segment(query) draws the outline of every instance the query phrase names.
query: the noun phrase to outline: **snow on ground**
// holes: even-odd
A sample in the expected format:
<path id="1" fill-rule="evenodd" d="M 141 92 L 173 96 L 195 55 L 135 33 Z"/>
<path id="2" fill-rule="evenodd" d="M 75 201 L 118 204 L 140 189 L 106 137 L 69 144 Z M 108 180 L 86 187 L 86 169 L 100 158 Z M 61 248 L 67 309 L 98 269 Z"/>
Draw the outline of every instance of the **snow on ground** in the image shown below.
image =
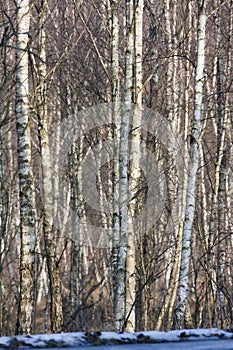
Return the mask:
<path id="1" fill-rule="evenodd" d="M 186 340 L 198 340 L 233 339 L 233 333 L 217 329 L 189 329 L 187 330 L 177 330 L 165 332 L 155 331 L 149 331 L 133 333 L 98 332 L 82 333 L 84 332 L 71 333 L 49 334 L 30 335 L 26 336 L 0 337 L 0 348 L 8 349 L 39 348 L 70 347 L 86 345 L 125 344 L 134 344 L 172 342 Z"/>

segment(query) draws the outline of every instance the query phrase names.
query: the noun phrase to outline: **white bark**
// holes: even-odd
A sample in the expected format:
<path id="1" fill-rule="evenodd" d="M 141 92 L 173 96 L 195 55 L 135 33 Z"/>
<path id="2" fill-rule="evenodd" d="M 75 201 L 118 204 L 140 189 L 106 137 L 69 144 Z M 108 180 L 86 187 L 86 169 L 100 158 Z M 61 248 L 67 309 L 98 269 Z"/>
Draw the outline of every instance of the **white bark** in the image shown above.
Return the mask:
<path id="1" fill-rule="evenodd" d="M 195 77 L 194 107 L 194 111 L 190 141 L 190 156 L 188 172 L 188 178 L 186 200 L 186 209 L 182 237 L 182 246 L 180 267 L 178 288 L 174 318 L 174 328 L 181 329 L 185 326 L 185 315 L 188 292 L 188 286 L 189 268 L 191 249 L 191 237 L 195 210 L 196 188 L 196 178 L 198 167 L 198 154 L 199 140 L 201 129 L 201 119 L 202 95 L 204 72 L 205 50 L 205 28 L 206 24 L 205 5 L 205 0 L 198 2 L 199 9 L 198 14 L 198 26 L 197 49 L 197 63 Z"/>
<path id="2" fill-rule="evenodd" d="M 27 334 L 31 333 L 33 324 L 32 317 L 34 302 L 34 261 L 35 239 L 35 206 L 33 186 L 33 178 L 31 164 L 31 152 L 29 102 L 29 82 L 28 59 L 28 49 L 30 18 L 30 7 L 29 0 L 16 0 L 17 10 L 17 39 L 16 62 L 16 118 L 18 141 L 18 168 L 20 199 L 20 226 L 21 240 L 20 263 L 20 296 L 18 312 L 17 328 L 17 332 Z"/>
<path id="3" fill-rule="evenodd" d="M 190 98 L 190 94 L 191 86 L 190 88 L 191 79 L 191 75 L 190 73 L 191 69 L 191 65 L 189 60 L 186 60 L 186 65 L 185 86 L 185 96 L 184 94 L 185 100 L 185 111 L 184 130 L 184 134 L 185 146 L 188 145 L 186 141 L 188 137 L 190 118 L 190 104 L 189 106 Z M 192 36 L 191 32 L 192 22 L 192 4 L 189 0 L 188 5 L 188 30 L 189 34 L 188 36 L 187 47 L 186 49 L 189 54 L 191 50 L 191 42 Z"/>
<path id="4" fill-rule="evenodd" d="M 173 61 L 172 57 L 168 57 L 168 62 L 166 76 L 166 101 L 167 117 L 171 122 L 174 116 L 173 113 L 173 65 Z M 166 40 L 168 55 L 170 56 L 173 54 L 172 49 L 172 38 L 171 21 L 170 14 L 171 16 L 170 1 L 171 0 L 166 0 L 165 3 L 165 15 L 164 13 L 165 19 L 166 36 Z"/>
<path id="5" fill-rule="evenodd" d="M 113 181 L 112 185 L 113 195 L 113 231 L 112 254 L 112 259 L 113 277 L 112 281 L 113 289 L 113 311 L 114 325 L 116 330 L 121 331 L 122 307 L 122 296 L 118 287 L 119 282 L 118 279 L 118 258 L 120 239 L 120 227 L 119 204 L 119 153 L 120 131 L 120 100 L 119 85 L 120 81 L 119 60 L 119 0 L 114 0 L 111 4 L 111 11 L 112 15 L 111 22 L 111 43 L 112 55 L 111 59 L 112 73 L 112 101 L 113 105 L 112 110 L 112 121 L 114 125 L 114 132 L 113 136 L 114 140 L 114 148 L 113 171 Z"/>
<path id="6" fill-rule="evenodd" d="M 119 204 L 120 226 L 120 239 L 118 257 L 118 264 L 117 268 L 118 284 L 116 293 L 119 295 L 118 301 L 117 310 L 121 310 L 121 318 L 117 321 L 121 323 L 121 327 L 125 328 L 127 322 L 123 323 L 126 310 L 123 310 L 125 290 L 125 276 L 126 258 L 128 239 L 128 191 L 129 187 L 128 174 L 129 150 L 129 131 L 131 118 L 132 108 L 133 77 L 133 59 L 134 45 L 133 36 L 134 32 L 132 23 L 133 19 L 133 0 L 126 0 L 125 4 L 126 8 L 126 40 L 125 63 L 125 77 L 124 98 L 120 132 L 119 168 Z M 126 308 L 129 312 L 129 307 Z"/>
<path id="7" fill-rule="evenodd" d="M 135 332 L 135 312 L 136 290 L 136 249 L 135 244 L 136 238 L 135 231 L 136 233 L 136 228 L 134 224 L 138 203 L 138 199 L 140 179 L 140 160 L 141 156 L 140 143 L 140 131 L 142 116 L 142 41 L 143 9 L 143 0 L 139 0 L 134 7 L 134 84 L 134 104 L 130 145 L 130 174 L 129 191 L 130 195 L 128 213 L 128 244 L 126 262 L 126 321 L 127 319 L 126 327 L 126 331 Z"/>

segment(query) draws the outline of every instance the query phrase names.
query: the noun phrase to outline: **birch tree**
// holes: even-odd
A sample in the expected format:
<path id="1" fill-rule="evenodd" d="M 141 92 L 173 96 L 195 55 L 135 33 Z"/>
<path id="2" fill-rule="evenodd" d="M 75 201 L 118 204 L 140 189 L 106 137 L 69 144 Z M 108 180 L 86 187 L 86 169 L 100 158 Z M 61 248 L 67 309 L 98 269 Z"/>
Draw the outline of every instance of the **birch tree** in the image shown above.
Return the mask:
<path id="1" fill-rule="evenodd" d="M 118 260 L 120 232 L 119 201 L 119 151 L 120 129 L 120 93 L 119 89 L 120 85 L 119 54 L 119 0 L 115 1 L 111 1 L 111 58 L 112 80 L 112 100 L 113 104 L 112 111 L 112 121 L 114 125 L 114 149 L 112 190 L 113 192 L 113 236 L 112 249 L 113 285 L 113 311 L 114 325 L 117 330 L 121 330 L 122 306 L 122 296 L 118 284 Z"/>
<path id="2" fill-rule="evenodd" d="M 217 77 L 216 81 L 217 85 L 217 106 L 218 122 L 217 153 L 216 172 L 219 171 L 216 175 L 217 181 L 217 218 L 217 230 L 218 235 L 217 256 L 218 257 L 217 264 L 217 280 L 216 303 L 217 326 L 222 328 L 227 326 L 227 313 L 225 308 L 226 302 L 224 290 L 226 283 L 225 269 L 226 263 L 227 244 L 226 239 L 227 226 L 226 223 L 226 167 L 227 163 L 226 148 L 226 134 L 228 122 L 228 103 L 229 93 L 224 93 L 224 85 L 225 76 L 230 76 L 230 72 L 229 68 L 231 60 L 231 49 L 225 58 L 221 41 L 221 17 L 218 13 L 217 20 L 217 42 L 218 48 L 216 60 L 217 60 Z M 229 27 L 230 31 L 229 35 L 232 34 L 231 12 L 230 14 L 230 20 Z M 217 1 L 217 5 L 220 6 L 221 2 Z"/>
<path id="3" fill-rule="evenodd" d="M 174 329 L 182 329 L 185 325 L 185 316 L 188 293 L 188 286 L 189 268 L 191 249 L 191 240 L 194 216 L 195 209 L 196 187 L 196 179 L 198 167 L 199 147 L 199 140 L 201 129 L 202 92 L 203 88 L 205 52 L 205 30 L 206 22 L 205 5 L 205 0 L 198 0 L 198 24 L 197 47 L 197 60 L 195 77 L 194 110 L 190 139 L 189 164 L 188 173 L 185 216 L 182 235 L 182 246 L 179 276 L 179 280 L 174 317 Z"/>
<path id="4" fill-rule="evenodd" d="M 129 187 L 128 176 L 129 150 L 129 132 L 131 116 L 132 106 L 133 76 L 133 53 L 134 49 L 133 32 L 132 20 L 133 18 L 133 0 L 126 0 L 125 4 L 126 8 L 126 39 L 125 62 L 125 77 L 124 96 L 122 116 L 121 120 L 120 137 L 119 162 L 119 204 L 120 226 L 120 237 L 118 257 L 117 275 L 118 283 L 117 287 L 118 299 L 117 311 L 121 317 L 118 321 L 121 328 L 126 326 L 124 323 L 125 311 L 124 307 L 125 301 L 124 294 L 125 296 L 125 274 L 128 234 L 128 191 Z"/>
<path id="5" fill-rule="evenodd" d="M 47 69 L 46 64 L 47 60 L 46 53 L 46 40 L 45 23 L 47 16 L 47 0 L 40 0 L 39 9 L 39 55 L 38 74 L 37 97 L 38 122 L 39 126 L 39 136 L 42 164 L 42 180 L 43 202 L 43 226 L 44 240 L 49 280 L 50 308 L 50 312 L 51 332 L 58 332 L 61 330 L 63 322 L 62 299 L 60 273 L 57 255 L 56 244 L 56 239 L 51 219 L 52 199 L 53 199 L 51 159 L 48 143 L 48 121 L 47 98 L 47 88 L 46 79 Z"/>
<path id="6" fill-rule="evenodd" d="M 134 98 L 133 100 L 134 104 L 132 112 L 133 113 L 132 120 L 132 127 L 130 141 L 130 164 L 129 191 L 130 195 L 128 213 L 128 241 L 126 263 L 126 331 L 135 331 L 135 316 L 136 288 L 136 247 L 135 243 L 136 239 L 136 228 L 134 222 L 137 210 L 139 189 L 140 177 L 140 160 L 141 156 L 140 143 L 140 130 L 142 118 L 142 39 L 143 31 L 142 33 L 143 17 L 143 0 L 139 0 L 135 4 L 133 9 L 134 13 L 133 24 L 131 21 L 131 28 L 134 24 L 134 78 L 133 82 L 134 84 Z"/>
<path id="7" fill-rule="evenodd" d="M 20 255 L 20 289 L 17 324 L 17 333 L 31 334 L 33 322 L 32 315 L 34 304 L 34 264 L 35 242 L 35 208 L 33 182 L 33 177 L 31 161 L 30 119 L 29 94 L 29 81 L 28 58 L 29 38 L 30 16 L 30 7 L 29 0 L 16 0 L 17 10 L 17 33 L 16 56 L 16 104 L 15 108 L 18 143 L 18 169 L 19 185 L 20 207 L 20 236 L 21 240 Z"/>

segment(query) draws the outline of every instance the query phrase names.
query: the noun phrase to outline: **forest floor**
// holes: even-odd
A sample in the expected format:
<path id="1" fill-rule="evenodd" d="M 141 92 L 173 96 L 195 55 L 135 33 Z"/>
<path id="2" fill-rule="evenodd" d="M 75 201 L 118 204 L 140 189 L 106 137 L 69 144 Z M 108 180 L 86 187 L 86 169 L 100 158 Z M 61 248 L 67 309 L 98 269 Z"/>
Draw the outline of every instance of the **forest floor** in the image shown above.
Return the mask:
<path id="1" fill-rule="evenodd" d="M 69 333 L 49 334 L 45 334 L 7 337 L 9 336 L 0 337 L 0 348 L 9 349 L 46 348 L 60 348 L 93 345 L 99 345 L 136 344 L 150 344 L 170 342 L 177 342 L 199 340 L 233 339 L 233 333 L 215 328 L 209 329 L 195 329 L 177 330 L 165 332 L 155 331 L 150 331 L 131 333 L 100 332 L 92 332 L 88 333 L 80 332 Z"/>

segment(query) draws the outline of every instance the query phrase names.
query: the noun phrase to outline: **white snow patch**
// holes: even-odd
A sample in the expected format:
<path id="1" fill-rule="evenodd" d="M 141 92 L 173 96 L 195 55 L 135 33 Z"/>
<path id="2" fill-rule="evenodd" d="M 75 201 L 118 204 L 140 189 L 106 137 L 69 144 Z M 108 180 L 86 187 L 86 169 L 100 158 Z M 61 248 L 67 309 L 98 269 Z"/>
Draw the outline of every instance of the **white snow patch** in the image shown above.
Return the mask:
<path id="1" fill-rule="evenodd" d="M 229 339 L 233 339 L 233 333 L 221 330 L 215 328 L 211 329 L 193 329 L 175 330 L 166 332 L 154 331 L 148 331 L 132 333 L 100 332 L 94 332 L 86 333 L 82 332 L 53 334 L 43 334 L 24 336 L 5 337 L 0 337 L 0 348 L 8 349 L 17 348 L 42 348 L 65 347 L 71 347 L 85 345 L 122 344 L 151 343 L 172 342 L 186 340 L 198 340 Z"/>

